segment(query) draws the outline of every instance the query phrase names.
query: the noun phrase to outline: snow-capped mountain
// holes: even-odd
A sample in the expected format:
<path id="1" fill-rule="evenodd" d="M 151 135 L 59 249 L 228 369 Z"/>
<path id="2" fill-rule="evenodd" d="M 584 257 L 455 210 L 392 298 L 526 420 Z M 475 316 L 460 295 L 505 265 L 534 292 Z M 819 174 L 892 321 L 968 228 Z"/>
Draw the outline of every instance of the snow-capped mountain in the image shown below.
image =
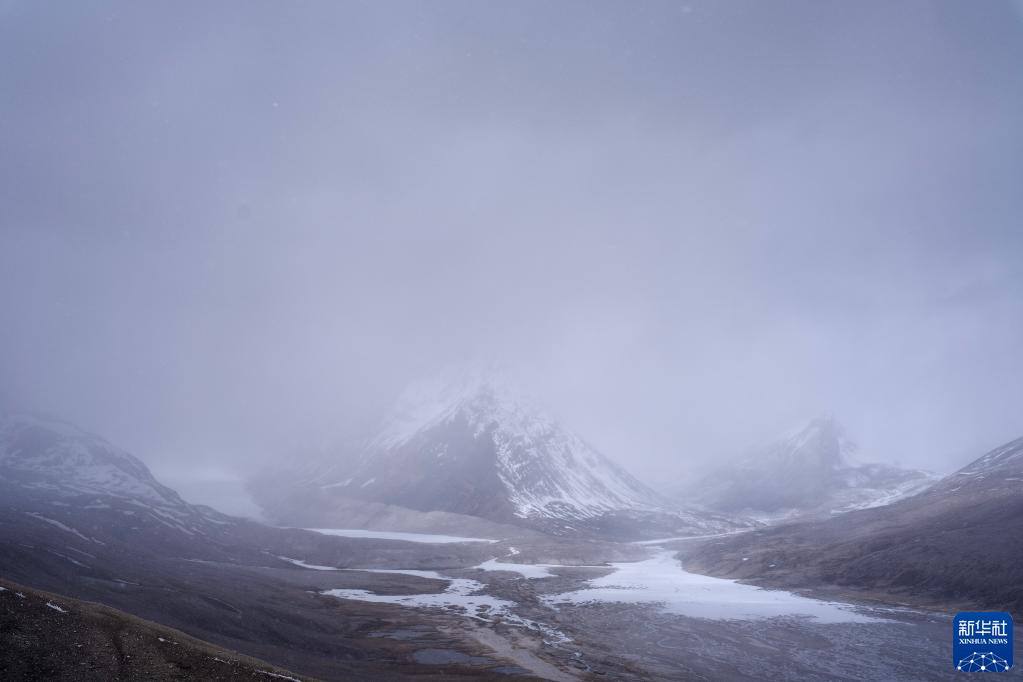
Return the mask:
<path id="1" fill-rule="evenodd" d="M 932 474 L 878 463 L 857 463 L 854 458 L 856 447 L 831 415 L 814 418 L 804 426 L 791 432 L 778 441 L 733 465 L 724 466 L 685 489 L 689 498 L 711 509 L 746 514 L 762 520 L 775 520 L 809 515 L 820 516 L 887 504 L 920 491 L 937 480 Z"/>
<path id="2" fill-rule="evenodd" d="M 293 484 L 303 491 L 294 501 L 333 496 L 401 506 L 420 511 L 442 511 L 550 529 L 552 521 L 572 527 L 578 523 L 590 524 L 613 515 L 668 514 L 698 530 L 720 530 L 720 521 L 672 508 L 671 504 L 561 424 L 503 378 L 472 371 L 454 379 L 418 383 L 404 392 L 377 432 L 349 452 L 333 453 Z"/>
<path id="3" fill-rule="evenodd" d="M 834 584 L 882 592 L 922 594 L 940 604 L 957 603 L 1008 611 L 1023 609 L 1023 464 L 1023 437 L 994 449 L 921 492 L 888 505 L 872 507 L 809 522 L 782 525 L 703 546 L 691 562 L 699 570 L 732 577 L 757 580 L 777 586 L 798 587 Z"/>
<path id="4" fill-rule="evenodd" d="M 189 536 L 206 533 L 213 527 L 227 525 L 227 518 L 208 508 L 188 504 L 174 491 L 158 482 L 140 460 L 99 437 L 58 419 L 27 413 L 0 414 L 0 487 L 7 502 L 40 522 L 82 535 L 76 528 L 91 517 L 90 526 L 109 528 L 110 514 L 121 520 L 129 520 L 135 529 L 150 525 L 162 528 L 161 533 L 181 534 Z"/>
<path id="5" fill-rule="evenodd" d="M 62 421 L 31 414 L 9 414 L 0 416 L 0 469 L 6 482 L 16 481 L 24 487 L 41 489 L 67 495 L 98 494 L 145 501 L 166 506 L 180 506 L 184 504 L 177 493 L 157 482 L 145 465 L 135 457 L 113 446 L 101 438 Z"/>
<path id="6" fill-rule="evenodd" d="M 994 449 L 965 467 L 944 478 L 926 491 L 925 495 L 930 498 L 946 497 L 950 499 L 993 498 L 1009 495 L 1014 496 L 1023 496 L 1023 438 L 1019 438 Z"/>

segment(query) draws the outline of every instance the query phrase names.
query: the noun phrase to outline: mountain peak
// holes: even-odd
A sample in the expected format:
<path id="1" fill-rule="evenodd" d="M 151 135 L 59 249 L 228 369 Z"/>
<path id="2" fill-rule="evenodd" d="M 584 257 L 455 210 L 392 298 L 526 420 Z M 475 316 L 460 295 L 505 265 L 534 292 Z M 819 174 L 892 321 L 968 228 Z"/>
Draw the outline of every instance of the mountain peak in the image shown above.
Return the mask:
<path id="1" fill-rule="evenodd" d="M 335 501 L 352 500 L 393 505 L 424 512 L 447 512 L 536 527 L 570 528 L 576 521 L 591 524 L 618 513 L 662 513 L 673 506 L 544 410 L 503 371 L 471 368 L 416 382 L 403 391 L 381 428 L 365 440 L 330 454 L 296 478 L 296 489 L 304 490 L 303 499 L 321 498 L 326 509 Z"/>
<path id="2" fill-rule="evenodd" d="M 851 461 L 856 448 L 832 413 L 824 413 L 790 431 L 777 441 L 732 466 L 727 466 L 698 483 L 693 490 L 694 497 L 712 509 L 753 514 L 765 519 L 790 517 L 800 515 L 826 515 L 841 511 L 888 503 L 923 489 L 932 480 L 929 474 L 880 464 L 859 464 Z"/>
<path id="3" fill-rule="evenodd" d="M 509 377 L 507 373 L 494 367 L 473 367 L 449 371 L 409 385 L 397 399 L 393 409 L 384 422 L 383 427 L 371 442 L 374 447 L 396 447 L 406 442 L 423 430 L 449 420 L 462 413 L 478 428 L 496 420 L 522 422 L 531 418 L 540 418 L 543 412 Z"/>
<path id="4" fill-rule="evenodd" d="M 848 465 L 850 456 L 856 451 L 856 444 L 846 437 L 844 429 L 831 412 L 826 412 L 811 419 L 802 425 L 789 431 L 785 437 L 768 448 L 756 458 L 765 457 L 770 460 L 784 459 L 805 465 L 837 469 Z"/>
<path id="5" fill-rule="evenodd" d="M 62 420 L 37 413 L 17 412 L 0 415 L 0 479 L 34 488 L 43 488 L 70 495 L 91 494 L 106 494 L 164 504 L 179 505 L 183 503 L 176 493 L 159 483 L 143 463 L 132 455 L 115 447 L 100 437 Z"/>

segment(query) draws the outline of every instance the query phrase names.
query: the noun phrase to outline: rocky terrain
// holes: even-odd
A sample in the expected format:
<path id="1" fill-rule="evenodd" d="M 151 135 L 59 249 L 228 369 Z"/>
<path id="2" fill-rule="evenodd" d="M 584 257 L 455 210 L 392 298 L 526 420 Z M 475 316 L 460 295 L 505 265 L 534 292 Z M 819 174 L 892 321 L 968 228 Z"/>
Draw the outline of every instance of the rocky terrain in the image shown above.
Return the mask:
<path id="1" fill-rule="evenodd" d="M 688 560 L 694 570 L 753 580 L 759 584 L 794 587 L 834 586 L 889 595 L 889 598 L 1015 611 L 1023 608 L 1023 438 L 998 447 L 924 492 L 886 506 L 850 512 L 825 520 L 792 524 L 708 542 Z"/>
<path id="2" fill-rule="evenodd" d="M 256 660 L 200 641 L 181 632 L 109 607 L 36 590 L 0 579 L 0 680 L 111 680 L 115 679 L 163 681 L 189 679 L 252 680 L 300 680 L 309 679 Z"/>

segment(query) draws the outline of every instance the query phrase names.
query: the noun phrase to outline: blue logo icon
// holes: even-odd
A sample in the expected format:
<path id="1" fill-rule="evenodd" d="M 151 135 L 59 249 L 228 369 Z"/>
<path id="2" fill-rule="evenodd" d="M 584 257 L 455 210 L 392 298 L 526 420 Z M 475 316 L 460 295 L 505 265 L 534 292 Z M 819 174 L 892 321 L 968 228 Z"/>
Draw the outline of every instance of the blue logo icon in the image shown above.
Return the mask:
<path id="1" fill-rule="evenodd" d="M 953 620 L 953 664 L 956 669 L 963 672 L 1005 672 L 1013 666 L 1013 619 L 1007 612 L 959 612 Z"/>

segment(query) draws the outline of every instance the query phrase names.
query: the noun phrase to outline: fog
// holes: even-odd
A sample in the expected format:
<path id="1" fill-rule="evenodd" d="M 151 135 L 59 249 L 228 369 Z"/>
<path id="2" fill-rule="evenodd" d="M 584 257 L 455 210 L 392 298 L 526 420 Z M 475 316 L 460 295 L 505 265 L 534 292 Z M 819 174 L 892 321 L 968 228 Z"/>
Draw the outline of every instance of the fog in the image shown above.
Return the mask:
<path id="1" fill-rule="evenodd" d="M 1023 432 L 1023 8 L 1010 2 L 807 2 L 579 2 L 72 3 L 0 2 L 0 394 L 4 403 L 55 412 L 120 444 L 168 476 L 245 471 L 273 458 L 332 442 L 385 405 L 404 384 L 444 366 L 495 361 L 511 367 L 555 412 L 608 455 L 653 483 L 744 450 L 820 412 L 833 411 L 868 459 L 948 471 Z"/>

